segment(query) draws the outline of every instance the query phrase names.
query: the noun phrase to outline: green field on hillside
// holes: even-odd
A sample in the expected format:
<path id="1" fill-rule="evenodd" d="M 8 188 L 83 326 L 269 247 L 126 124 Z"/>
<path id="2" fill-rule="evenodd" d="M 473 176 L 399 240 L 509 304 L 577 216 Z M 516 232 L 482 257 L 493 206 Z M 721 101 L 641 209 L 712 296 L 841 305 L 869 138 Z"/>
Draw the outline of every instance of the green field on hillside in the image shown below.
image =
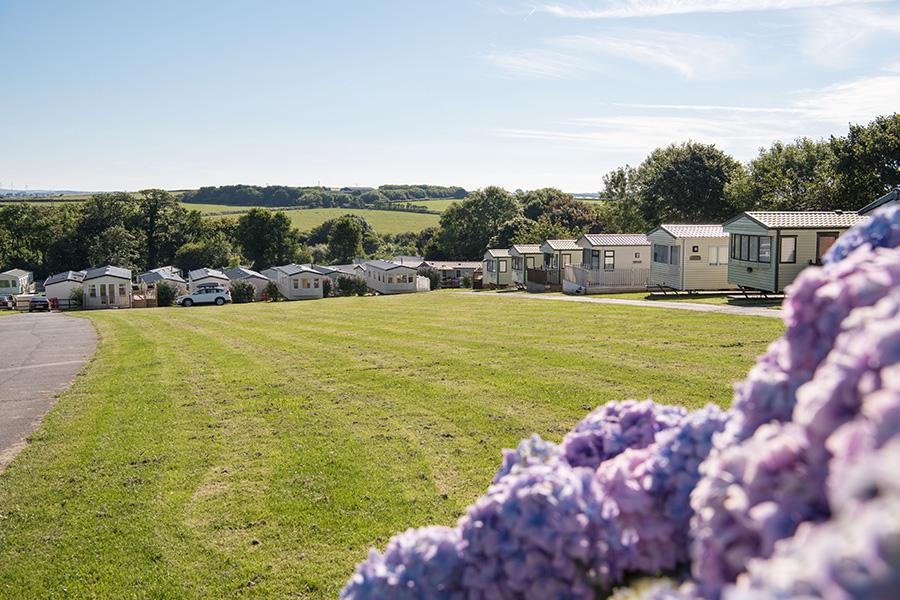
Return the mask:
<path id="1" fill-rule="evenodd" d="M 442 212 L 448 208 L 453 202 L 462 202 L 462 200 L 456 199 L 436 199 L 434 200 L 410 200 L 409 203 L 418 206 L 423 206 L 430 210 L 435 211 Z"/>
<path id="2" fill-rule="evenodd" d="M 393 533 L 428 524 L 453 525 L 466 506 L 485 491 L 505 449 L 534 432 L 556 441 L 592 408 L 611 399 L 646 398 L 698 407 L 708 402 L 728 405 L 732 386 L 783 328 L 777 320 L 640 308 L 556 302 L 498 302 L 496 298 L 450 292 L 286 303 L 82 313 L 96 325 L 102 340 L 97 355 L 44 421 L 26 449 L 0 477 L 0 597 L 235 597 L 247 593 L 267 597 L 334 597 L 370 546 L 382 548 Z"/>
<path id="3" fill-rule="evenodd" d="M 291 220 L 292 225 L 302 231 L 308 231 L 328 220 L 347 214 L 361 215 L 379 234 L 393 234 L 412 231 L 417 232 L 429 227 L 438 226 L 440 215 L 395 211 L 343 208 L 316 208 L 314 209 L 287 209 L 283 211 Z M 216 216 L 209 213 L 224 211 L 236 211 L 221 216 L 238 218 L 242 212 L 249 211 L 249 207 L 240 207 L 217 205 L 183 204 L 186 207 L 200 210 L 196 207 L 215 207 L 205 211 L 210 216 Z"/>

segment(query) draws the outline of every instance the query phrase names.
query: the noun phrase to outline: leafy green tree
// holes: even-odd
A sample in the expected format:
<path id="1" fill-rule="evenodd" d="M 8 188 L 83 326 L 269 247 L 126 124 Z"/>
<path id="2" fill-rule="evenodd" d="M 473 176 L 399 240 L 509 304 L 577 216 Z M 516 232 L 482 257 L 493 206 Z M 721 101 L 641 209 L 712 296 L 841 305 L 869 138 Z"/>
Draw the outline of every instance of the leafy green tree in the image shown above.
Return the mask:
<path id="1" fill-rule="evenodd" d="M 598 208 L 601 222 L 605 225 L 602 230 L 613 233 L 642 233 L 652 229 L 642 215 L 637 182 L 637 170 L 627 164 L 610 172 L 603 177 L 604 187 L 599 195 L 602 202 Z"/>
<path id="2" fill-rule="evenodd" d="M 520 214 L 502 224 L 496 233 L 491 239 L 489 243 L 489 247 L 496 248 L 507 248 L 516 242 L 512 241 L 519 238 L 525 232 L 530 231 L 536 226 L 537 222 L 525 216 Z"/>
<path id="3" fill-rule="evenodd" d="M 714 146 L 695 142 L 686 142 L 654 150 L 638 168 L 637 175 L 642 216 L 651 226 L 665 222 L 714 223 L 721 222 L 734 214 L 736 209 L 726 196 L 725 189 L 729 182 L 743 174 L 744 168 L 740 163 Z"/>
<path id="4" fill-rule="evenodd" d="M 568 228 L 561 224 L 553 221 L 548 216 L 543 216 L 539 220 L 535 221 L 512 237 L 511 244 L 528 244 L 541 243 L 546 240 L 551 239 L 575 239 L 581 235 L 579 232 Z"/>
<path id="5" fill-rule="evenodd" d="M 299 244 L 299 237 L 296 231 L 291 228 L 289 217 L 281 211 L 272 211 L 264 209 L 253 209 L 239 218 L 235 236 L 241 248 L 243 256 L 252 263 L 254 268 L 260 269 L 275 265 L 288 263 L 293 259 Z"/>
<path id="6" fill-rule="evenodd" d="M 356 257 L 360 257 L 363 252 L 362 240 L 364 231 L 358 221 L 346 216 L 338 219 L 330 228 L 328 239 L 328 253 L 331 259 L 339 263 L 348 263 Z"/>
<path id="7" fill-rule="evenodd" d="M 440 221 L 440 228 L 430 249 L 431 255 L 435 258 L 477 259 L 482 256 L 491 240 L 503 224 L 518 215 L 521 210 L 519 201 L 502 188 L 491 186 L 473 193 L 461 203 L 453 204 L 442 213 Z"/>
<path id="8" fill-rule="evenodd" d="M 205 267 L 217 268 L 225 266 L 236 266 L 235 263 L 239 262 L 239 257 L 231 241 L 222 233 L 220 232 L 196 242 L 190 242 L 181 246 L 176 253 L 174 260 L 175 265 L 186 272 Z"/>
<path id="9" fill-rule="evenodd" d="M 726 188 L 732 206 L 737 210 L 779 210 L 783 211 L 810 210 L 829 210 L 840 208 L 840 202 L 835 192 L 832 173 L 834 157 L 830 144 L 826 142 L 817 142 L 807 138 L 801 138 L 790 144 L 775 142 L 771 147 L 761 150 L 758 156 L 750 163 L 749 168 L 743 175 L 732 180 Z"/>
<path id="10" fill-rule="evenodd" d="M 133 232 L 120 225 L 116 225 L 106 229 L 99 235 L 88 243 L 88 261 L 91 266 L 112 265 L 134 270 L 139 268 L 141 241 L 139 237 L 139 232 Z"/>
<path id="11" fill-rule="evenodd" d="M 900 113 L 884 116 L 880 116 L 867 125 L 851 125 L 848 137 L 832 138 L 830 145 L 835 157 L 834 167 L 837 192 L 841 208 L 853 210 L 860 208 L 894 188 L 900 186 Z"/>
<path id="12" fill-rule="evenodd" d="M 150 269 L 172 262 L 178 248 L 188 241 L 193 219 L 188 219 L 188 211 L 184 209 L 172 193 L 159 189 L 147 189 L 139 193 L 135 218 L 136 227 L 143 233 L 144 245 L 142 253 L 144 269 Z"/>

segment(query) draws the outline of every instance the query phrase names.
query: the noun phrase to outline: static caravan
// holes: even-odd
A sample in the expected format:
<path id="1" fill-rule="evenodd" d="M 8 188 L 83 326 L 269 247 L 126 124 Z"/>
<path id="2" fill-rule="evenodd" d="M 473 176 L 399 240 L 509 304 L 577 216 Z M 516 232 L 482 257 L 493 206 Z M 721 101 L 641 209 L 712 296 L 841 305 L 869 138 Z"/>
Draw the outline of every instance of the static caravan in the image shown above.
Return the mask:
<path id="1" fill-rule="evenodd" d="M 0 273 L 0 296 L 24 294 L 33 292 L 33 273 L 20 269 L 12 269 L 7 271 Z"/>
<path id="2" fill-rule="evenodd" d="M 566 268 L 564 275 L 564 291 L 580 293 L 600 292 L 604 291 L 645 290 L 649 282 L 650 272 L 650 242 L 645 234 L 585 234 L 575 242 L 582 250 L 581 262 Z"/>
<path id="3" fill-rule="evenodd" d="M 423 256 L 400 255 L 394 257 L 389 261 L 404 266 L 409 266 L 417 269 L 422 267 L 426 262 Z"/>
<path id="4" fill-rule="evenodd" d="M 86 273 L 82 282 L 83 290 L 83 308 L 88 309 L 115 308 L 132 308 L 132 274 L 130 270 L 113 266 L 105 266 L 97 268 L 89 269 Z"/>
<path id="5" fill-rule="evenodd" d="M 649 286 L 689 291 L 732 289 L 734 286 L 728 283 L 728 236 L 720 224 L 691 225 L 677 224 L 663 224 L 648 232 L 647 237 L 651 244 L 651 266 Z"/>
<path id="6" fill-rule="evenodd" d="M 84 271 L 67 271 L 49 276 L 44 282 L 44 286 L 45 294 L 48 299 L 55 299 L 63 301 L 65 306 L 71 298 L 73 291 L 82 287 L 84 278 L 87 273 Z"/>
<path id="7" fill-rule="evenodd" d="M 475 261 L 426 261 L 419 266 L 418 271 L 421 272 L 428 269 L 432 269 L 440 274 L 441 287 L 460 287 L 462 279 L 467 277 L 471 281 L 482 278 L 482 263 Z"/>
<path id="8" fill-rule="evenodd" d="M 858 214 L 866 216 L 878 209 L 883 207 L 900 205 L 900 188 L 895 188 L 895 189 L 882 196 L 859 210 Z"/>
<path id="9" fill-rule="evenodd" d="M 728 267 L 728 282 L 738 287 L 776 293 L 784 290 L 807 265 L 820 264 L 822 257 L 842 233 L 865 218 L 854 212 L 826 211 L 793 212 L 785 211 L 752 211 L 741 213 L 730 219 L 722 226 L 730 236 L 730 259 Z"/>
<path id="10" fill-rule="evenodd" d="M 330 272 L 329 277 L 336 279 L 342 277 L 355 277 L 363 279 L 366 277 L 365 273 L 366 269 L 364 264 L 360 263 L 352 263 L 354 264 L 340 265 L 334 265 L 326 267 Z"/>
<path id="11" fill-rule="evenodd" d="M 511 278 L 512 284 L 518 287 L 525 287 L 527 282 L 527 269 L 541 268 L 544 260 L 540 244 L 518 244 L 512 246 L 509 251 L 511 259 L 511 265 L 512 271 Z"/>
<path id="12" fill-rule="evenodd" d="M 230 281 L 228 277 L 223 271 L 209 268 L 194 269 L 188 273 L 188 287 L 192 292 L 200 287 L 213 286 L 218 286 L 227 287 Z"/>
<path id="13" fill-rule="evenodd" d="M 254 295 L 256 300 L 260 300 L 266 288 L 271 281 L 269 278 L 251 269 L 243 267 L 236 267 L 225 271 L 226 276 L 229 278 L 229 287 L 237 281 L 243 281 L 252 285 L 255 291 Z"/>
<path id="14" fill-rule="evenodd" d="M 511 284 L 510 252 L 509 249 L 488 249 L 485 253 L 482 261 L 483 279 L 483 285 L 487 287 L 498 288 L 505 288 Z"/>
<path id="15" fill-rule="evenodd" d="M 151 286 L 155 286 L 161 283 L 165 283 L 175 288 L 179 296 L 187 293 L 188 287 L 187 281 L 183 278 L 179 269 L 171 266 L 166 266 L 153 269 L 147 272 L 138 275 L 138 282 Z"/>
<path id="16" fill-rule="evenodd" d="M 393 294 L 414 293 L 419 291 L 417 268 L 409 265 L 403 265 L 389 261 L 379 260 L 372 260 L 365 263 L 365 279 L 369 289 L 377 293 L 388 295 Z"/>
<path id="17" fill-rule="evenodd" d="M 323 298 L 323 288 L 322 281 L 324 277 L 320 272 L 303 265 L 289 264 L 268 269 L 261 274 L 274 281 L 282 295 L 289 300 L 296 300 L 319 299 Z M 274 278 L 270 277 L 268 273 L 275 274 Z"/>
<path id="18" fill-rule="evenodd" d="M 582 259 L 582 249 L 574 239 L 545 240 L 540 247 L 543 254 L 543 269 L 546 273 L 546 284 L 549 290 L 562 289 L 564 272 L 568 266 L 580 264 Z"/>

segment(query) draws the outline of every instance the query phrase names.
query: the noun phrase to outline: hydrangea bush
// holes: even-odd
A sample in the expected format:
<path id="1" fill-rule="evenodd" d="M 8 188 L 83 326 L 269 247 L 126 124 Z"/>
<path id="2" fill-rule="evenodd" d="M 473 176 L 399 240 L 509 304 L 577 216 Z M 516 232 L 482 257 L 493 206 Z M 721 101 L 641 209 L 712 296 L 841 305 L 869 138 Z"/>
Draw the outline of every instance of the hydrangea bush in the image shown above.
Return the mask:
<path id="1" fill-rule="evenodd" d="M 732 408 L 726 413 L 714 407 L 692 412 L 647 401 L 611 402 L 594 410 L 557 445 L 535 436 L 506 452 L 492 485 L 453 528 L 431 527 L 404 532 L 390 541 L 383 555 L 373 549 L 341 593 L 344 599 L 393 598 L 478 599 L 509 598 L 572 599 L 605 597 L 659 599 L 725 598 L 740 599 L 807 597 L 860 598 L 900 598 L 900 385 L 900 206 L 882 211 L 841 237 L 828 253 L 823 267 L 804 270 L 791 287 L 784 308 L 786 335 L 771 345 L 736 391 Z M 622 586 L 638 578 L 666 578 L 630 589 Z"/>

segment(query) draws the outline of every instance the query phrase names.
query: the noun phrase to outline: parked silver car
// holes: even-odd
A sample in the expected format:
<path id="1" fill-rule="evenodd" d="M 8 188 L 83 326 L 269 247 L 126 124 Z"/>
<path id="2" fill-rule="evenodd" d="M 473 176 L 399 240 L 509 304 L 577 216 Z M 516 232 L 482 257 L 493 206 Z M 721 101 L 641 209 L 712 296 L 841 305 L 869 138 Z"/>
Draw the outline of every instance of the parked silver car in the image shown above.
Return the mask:
<path id="1" fill-rule="evenodd" d="M 230 289 L 219 286 L 211 286 L 207 287 L 201 287 L 188 294 L 177 297 L 175 301 L 177 305 L 188 307 L 197 304 L 208 304 L 223 305 L 228 302 L 232 301 Z"/>

